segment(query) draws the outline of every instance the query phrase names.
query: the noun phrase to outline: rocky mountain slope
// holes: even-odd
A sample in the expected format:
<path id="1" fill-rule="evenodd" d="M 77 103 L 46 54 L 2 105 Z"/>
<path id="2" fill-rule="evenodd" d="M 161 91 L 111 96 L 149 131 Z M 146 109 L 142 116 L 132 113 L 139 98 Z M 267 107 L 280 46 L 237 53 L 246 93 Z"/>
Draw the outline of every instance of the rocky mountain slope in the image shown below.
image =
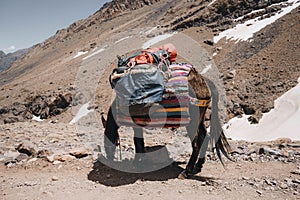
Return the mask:
<path id="1" fill-rule="evenodd" d="M 78 58 L 73 58 L 80 52 L 91 52 L 104 47 L 111 46 L 115 42 L 125 37 L 129 37 L 136 30 L 148 30 L 154 27 L 158 27 L 156 32 L 145 35 L 149 39 L 154 36 L 168 32 L 179 31 L 194 39 L 210 54 L 219 70 L 225 86 L 228 103 L 228 113 L 230 118 L 244 113 L 253 115 L 252 122 L 257 122 L 260 118 L 262 113 L 267 112 L 272 108 L 274 100 L 296 84 L 299 73 L 299 42 L 297 38 L 299 34 L 299 7 L 254 35 L 252 41 L 241 41 L 237 43 L 233 41 L 220 41 L 215 45 L 212 38 L 222 31 L 232 27 L 248 19 L 259 17 L 268 18 L 292 3 L 277 0 L 273 1 L 227 1 L 223 0 L 210 2 L 196 1 L 168 0 L 134 1 L 116 0 L 106 4 L 97 12 L 86 19 L 75 22 L 65 29 L 58 30 L 56 34 L 43 42 L 34 46 L 30 52 L 14 63 L 10 69 L 0 74 L 1 95 L 0 118 L 0 123 L 4 123 L 29 120 L 32 114 L 38 115 L 46 109 L 42 118 L 47 118 L 55 116 L 62 111 L 70 111 L 70 109 L 60 108 L 63 110 L 52 112 L 49 106 L 60 96 L 77 94 L 74 84 L 78 71 L 83 61 Z M 98 112 L 106 112 L 111 93 L 109 89 L 98 95 Z M 102 66 L 107 76 L 112 68 L 108 66 Z M 109 88 L 107 82 L 102 82 L 98 87 Z M 32 109 L 33 104 L 42 108 L 37 112 Z M 35 103 L 41 97 L 43 103 Z M 69 120 L 71 116 L 60 119 Z M 110 52 L 115 56 L 116 52 Z M 90 58 L 96 62 L 96 58 Z M 124 49 L 123 53 L 128 50 Z"/>

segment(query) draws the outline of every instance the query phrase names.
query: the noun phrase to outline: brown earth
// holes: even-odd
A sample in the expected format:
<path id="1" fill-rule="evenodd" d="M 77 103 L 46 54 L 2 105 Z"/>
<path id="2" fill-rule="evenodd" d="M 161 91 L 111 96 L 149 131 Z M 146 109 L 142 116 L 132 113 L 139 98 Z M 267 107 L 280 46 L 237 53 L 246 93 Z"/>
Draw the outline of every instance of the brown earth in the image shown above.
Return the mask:
<path id="1" fill-rule="evenodd" d="M 145 140 L 148 147 L 170 144 L 179 147 L 177 156 L 175 151 L 168 153 L 175 153 L 173 164 L 167 165 L 163 168 L 145 173 L 132 173 L 116 170 L 111 167 L 104 165 L 105 161 L 101 156 L 102 152 L 94 151 L 84 135 L 79 135 L 75 125 L 63 124 L 50 124 L 43 122 L 17 123 L 13 126 L 4 124 L 1 128 L 2 151 L 5 143 L 6 152 L 13 156 L 12 151 L 18 154 L 16 159 L 2 158 L 0 181 L 0 192 L 2 199 L 123 199 L 183 199 L 192 198 L 211 199 L 299 199 L 300 191 L 300 177 L 299 152 L 300 142 L 296 143 L 286 139 L 271 142 L 259 143 L 251 143 L 230 141 L 233 148 L 232 158 L 237 162 L 232 162 L 225 159 L 225 169 L 212 153 L 208 153 L 207 161 L 204 166 L 202 172 L 184 180 L 177 178 L 178 174 L 183 170 L 188 160 L 191 151 L 189 142 L 184 134 L 169 132 L 165 133 L 161 132 L 157 134 L 149 132 L 145 135 Z M 134 148 L 132 138 L 132 131 L 127 129 L 121 129 L 121 139 L 122 153 L 123 157 L 129 154 L 133 155 Z M 123 158 L 123 161 L 114 161 L 119 166 L 128 163 L 132 164 L 132 170 L 136 167 L 131 161 Z M 86 135 L 97 134 L 89 129 Z M 154 159 L 154 163 L 160 162 Z"/>
<path id="2" fill-rule="evenodd" d="M 208 199 L 299 199 L 299 185 L 297 191 L 290 191 L 286 185 L 289 180 L 299 180 L 299 175 L 294 175 L 290 173 L 299 168 L 299 164 L 291 163 L 281 163 L 273 162 L 257 163 L 241 162 L 228 164 L 225 171 L 219 163 L 217 164 L 208 162 L 205 166 L 201 175 L 196 175 L 190 179 L 182 180 L 176 178 L 179 171 L 177 167 L 168 167 L 158 172 L 153 172 L 142 175 L 122 173 L 112 170 L 108 170 L 103 166 L 94 164 L 91 160 L 86 160 L 82 161 L 76 161 L 57 166 L 43 162 L 38 162 L 22 168 L 7 168 L 1 165 L 1 193 L 2 199 L 142 199 L 191 199 L 195 198 Z M 271 180 L 276 186 L 272 184 L 268 185 L 266 180 Z M 95 171 L 100 174 L 94 175 Z M 95 169 L 92 168 L 96 165 Z"/>

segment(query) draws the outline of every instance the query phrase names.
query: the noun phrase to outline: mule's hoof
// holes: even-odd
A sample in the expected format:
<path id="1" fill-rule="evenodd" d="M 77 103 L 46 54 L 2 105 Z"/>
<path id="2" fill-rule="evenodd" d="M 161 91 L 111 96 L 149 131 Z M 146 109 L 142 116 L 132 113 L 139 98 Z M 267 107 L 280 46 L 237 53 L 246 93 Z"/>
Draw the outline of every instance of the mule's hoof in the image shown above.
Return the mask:
<path id="1" fill-rule="evenodd" d="M 107 160 L 112 161 L 116 158 L 112 155 L 107 155 L 106 158 Z"/>
<path id="2" fill-rule="evenodd" d="M 193 171 L 192 175 L 193 174 L 194 175 L 200 173 L 202 170 L 202 168 L 198 168 L 196 167 Z"/>
<path id="3" fill-rule="evenodd" d="M 181 180 L 189 178 L 188 177 L 188 176 L 185 170 L 183 171 L 178 175 L 178 179 L 182 179 Z"/>

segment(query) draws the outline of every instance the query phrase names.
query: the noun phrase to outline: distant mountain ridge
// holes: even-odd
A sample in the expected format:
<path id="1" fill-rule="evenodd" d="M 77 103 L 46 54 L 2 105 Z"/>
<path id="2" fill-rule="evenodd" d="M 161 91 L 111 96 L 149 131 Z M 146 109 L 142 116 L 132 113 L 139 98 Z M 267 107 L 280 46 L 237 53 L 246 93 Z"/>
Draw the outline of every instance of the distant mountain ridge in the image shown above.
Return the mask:
<path id="1" fill-rule="evenodd" d="M 13 63 L 14 62 L 20 58 L 28 52 L 30 51 L 30 48 L 26 49 L 22 49 L 12 53 L 5 54 L 4 52 L 0 50 L 0 73 L 4 71 L 10 67 Z"/>

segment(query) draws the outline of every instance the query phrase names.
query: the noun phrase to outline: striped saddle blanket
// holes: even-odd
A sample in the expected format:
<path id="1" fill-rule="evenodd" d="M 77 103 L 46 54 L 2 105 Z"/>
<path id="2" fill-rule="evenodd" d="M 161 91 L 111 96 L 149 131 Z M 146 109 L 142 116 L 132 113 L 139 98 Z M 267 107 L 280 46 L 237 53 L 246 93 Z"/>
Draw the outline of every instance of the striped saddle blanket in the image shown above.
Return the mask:
<path id="1" fill-rule="evenodd" d="M 124 126 L 135 127 L 158 128 L 165 128 L 185 126 L 190 123 L 189 108 L 191 99 L 189 95 L 188 80 L 188 75 L 192 67 L 191 65 L 183 63 L 185 64 L 171 64 L 169 68 L 171 75 L 167 82 L 165 83 L 165 87 L 163 92 L 162 101 L 157 103 L 140 105 L 135 105 L 127 107 L 125 111 L 123 107 L 117 106 L 121 104 L 117 100 L 116 120 L 119 126 Z"/>

